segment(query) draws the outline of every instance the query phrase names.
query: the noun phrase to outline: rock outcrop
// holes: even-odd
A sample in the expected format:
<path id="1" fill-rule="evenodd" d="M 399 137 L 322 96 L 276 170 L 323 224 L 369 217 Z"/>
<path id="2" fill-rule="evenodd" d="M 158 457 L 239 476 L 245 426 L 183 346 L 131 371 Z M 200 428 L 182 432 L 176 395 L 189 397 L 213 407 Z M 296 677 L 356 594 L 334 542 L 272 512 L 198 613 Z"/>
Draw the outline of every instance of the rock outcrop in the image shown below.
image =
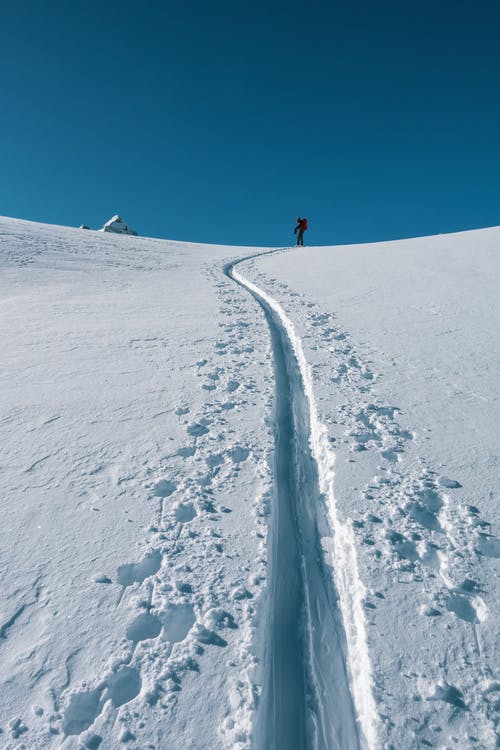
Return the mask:
<path id="1" fill-rule="evenodd" d="M 122 219 L 119 215 L 115 215 L 107 222 L 106 222 L 100 231 L 131 235 L 138 236 L 137 232 L 129 227 Z"/>

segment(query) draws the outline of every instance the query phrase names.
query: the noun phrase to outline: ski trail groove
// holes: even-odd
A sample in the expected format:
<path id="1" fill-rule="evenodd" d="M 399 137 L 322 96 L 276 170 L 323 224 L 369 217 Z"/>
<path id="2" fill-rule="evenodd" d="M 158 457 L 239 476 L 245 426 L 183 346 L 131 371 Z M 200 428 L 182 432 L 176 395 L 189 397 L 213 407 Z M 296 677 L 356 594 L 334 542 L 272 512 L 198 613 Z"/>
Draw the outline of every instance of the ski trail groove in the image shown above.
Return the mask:
<path id="1" fill-rule="evenodd" d="M 262 308 L 270 330 L 275 370 L 275 504 L 271 529 L 269 630 L 266 648 L 266 672 L 256 731 L 256 748 L 270 750 L 376 750 L 378 714 L 372 692 L 372 677 L 363 607 L 365 590 L 358 573 L 354 536 L 350 523 L 343 523 L 338 516 L 333 488 L 335 456 L 329 445 L 327 430 L 318 417 L 311 371 L 304 354 L 302 343 L 285 311 L 277 301 L 242 275 L 235 267 L 243 262 L 282 250 L 278 249 L 267 253 L 253 254 L 227 264 L 224 273 L 253 296 Z M 327 553 L 322 550 L 321 540 L 330 536 Z"/>

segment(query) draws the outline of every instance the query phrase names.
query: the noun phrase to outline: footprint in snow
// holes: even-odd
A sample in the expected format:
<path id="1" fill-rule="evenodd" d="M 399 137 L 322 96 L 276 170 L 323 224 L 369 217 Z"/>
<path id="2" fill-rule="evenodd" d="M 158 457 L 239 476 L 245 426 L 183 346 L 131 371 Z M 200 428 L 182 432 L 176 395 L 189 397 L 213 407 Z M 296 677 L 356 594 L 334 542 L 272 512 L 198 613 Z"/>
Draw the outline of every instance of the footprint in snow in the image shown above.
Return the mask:
<path id="1" fill-rule="evenodd" d="M 400 456 L 401 450 L 391 449 L 385 449 L 380 451 L 381 457 L 390 463 L 396 463 L 400 461 Z"/>
<path id="2" fill-rule="evenodd" d="M 98 750 L 101 746 L 102 740 L 102 736 L 93 733 L 85 739 L 84 747 L 88 750 Z"/>
<path id="3" fill-rule="evenodd" d="M 117 708 L 134 699 L 140 692 L 142 685 L 142 681 L 139 673 L 137 669 L 133 667 L 123 667 L 109 677 L 106 681 L 108 695 L 111 700 L 113 706 Z"/>
<path id="4" fill-rule="evenodd" d="M 437 489 L 431 486 L 432 487 L 427 487 L 417 491 L 417 497 L 421 504 L 425 506 L 430 513 L 436 514 L 440 512 L 444 503 L 442 496 Z"/>
<path id="5" fill-rule="evenodd" d="M 200 624 L 198 624 L 196 629 L 197 640 L 201 643 L 205 645 L 213 645 L 221 647 L 227 646 L 227 641 L 219 636 L 217 633 L 206 628 Z"/>
<path id="6" fill-rule="evenodd" d="M 411 517 L 421 525 L 431 531 L 436 531 L 442 533 L 443 530 L 436 515 L 418 502 L 411 502 L 409 508 Z"/>
<path id="7" fill-rule="evenodd" d="M 177 484 L 169 480 L 164 479 L 159 481 L 154 485 L 153 490 L 153 495 L 157 497 L 161 497 L 163 498 L 171 496 L 177 488 Z"/>
<path id="8" fill-rule="evenodd" d="M 177 450 L 177 455 L 183 458 L 187 458 L 193 456 L 196 452 L 196 448 L 193 446 L 185 446 L 187 447 L 182 447 Z"/>
<path id="9" fill-rule="evenodd" d="M 24 733 L 28 732 L 28 728 L 21 718 L 17 717 L 9 721 L 9 729 L 12 739 L 19 739 Z"/>
<path id="10" fill-rule="evenodd" d="M 446 608 L 460 619 L 467 622 L 474 623 L 478 623 L 479 620 L 476 609 L 467 597 L 459 595 L 451 595 L 446 601 Z"/>
<path id="11" fill-rule="evenodd" d="M 196 619 L 192 605 L 186 603 L 181 604 L 169 604 L 164 612 L 160 615 L 164 630 L 167 640 L 173 643 L 181 642 L 186 638 L 194 624 Z"/>
<path id="12" fill-rule="evenodd" d="M 64 713 L 63 721 L 62 725 L 64 733 L 67 736 L 80 734 L 91 726 L 99 714 L 101 709 L 101 696 L 103 688 L 98 689 L 73 693 L 70 696 L 68 704 Z"/>
<path id="13" fill-rule="evenodd" d="M 321 334 L 323 338 L 327 340 L 331 340 L 331 338 L 335 336 L 336 332 L 336 329 L 331 327 L 327 327 L 321 331 Z"/>
<path id="14" fill-rule="evenodd" d="M 496 558 L 500 557 L 500 539 L 491 535 L 483 533 L 480 533 L 478 538 L 477 551 L 483 556 L 492 558 Z"/>
<path id="15" fill-rule="evenodd" d="M 137 643 L 144 640 L 156 638 L 160 634 L 162 627 L 162 623 L 159 617 L 148 612 L 140 613 L 127 627 L 126 632 L 127 639 Z"/>
<path id="16" fill-rule="evenodd" d="M 238 627 L 231 613 L 221 608 L 212 608 L 205 614 L 205 622 L 209 628 L 222 628 L 237 629 Z"/>
<path id="17" fill-rule="evenodd" d="M 439 700 L 444 701 L 456 707 L 464 710 L 468 710 L 463 698 L 463 693 L 457 688 L 445 682 L 441 685 L 437 685 L 434 690 L 434 693 L 427 699 L 433 701 Z"/>
<path id="18" fill-rule="evenodd" d="M 194 423 L 189 425 L 187 429 L 188 434 L 193 437 L 200 437 L 207 434 L 209 431 L 206 426 L 200 423 Z"/>
<path id="19" fill-rule="evenodd" d="M 312 322 L 312 326 L 318 327 L 334 319 L 334 314 L 328 313 L 312 313 L 309 317 Z"/>
<path id="20" fill-rule="evenodd" d="M 176 522 L 184 524 L 184 523 L 188 523 L 194 519 L 197 514 L 196 510 L 194 506 L 190 501 L 186 503 L 179 503 L 174 509 L 174 517 Z"/>
<path id="21" fill-rule="evenodd" d="M 154 550 L 146 556 L 141 562 L 137 563 L 124 564 L 117 569 L 117 580 L 119 584 L 125 587 L 138 583 L 142 583 L 148 577 L 158 572 L 161 566 L 162 560 L 162 553 L 158 550 Z"/>
<path id="22" fill-rule="evenodd" d="M 249 449 L 244 448 L 240 446 L 237 446 L 229 452 L 230 457 L 234 463 L 238 464 L 239 463 L 246 461 L 250 453 Z"/>
<path id="23" fill-rule="evenodd" d="M 207 375 L 208 378 L 213 381 L 217 381 L 220 380 L 220 374 L 224 371 L 219 368 L 216 369 L 216 370 L 209 373 Z"/>
<path id="24" fill-rule="evenodd" d="M 439 478 L 439 485 L 448 489 L 454 489 L 461 488 L 462 486 L 458 481 L 450 479 L 445 476 L 443 476 Z"/>
<path id="25" fill-rule="evenodd" d="M 220 454 L 213 454 L 209 456 L 205 459 L 206 464 L 211 468 L 213 468 L 222 465 L 224 462 L 224 458 L 223 454 L 219 453 Z"/>
<path id="26" fill-rule="evenodd" d="M 410 562 L 414 562 L 419 559 L 419 556 L 415 542 L 409 540 L 400 533 L 393 531 L 388 531 L 386 534 L 388 540 L 393 547 L 399 557 L 409 560 Z"/>

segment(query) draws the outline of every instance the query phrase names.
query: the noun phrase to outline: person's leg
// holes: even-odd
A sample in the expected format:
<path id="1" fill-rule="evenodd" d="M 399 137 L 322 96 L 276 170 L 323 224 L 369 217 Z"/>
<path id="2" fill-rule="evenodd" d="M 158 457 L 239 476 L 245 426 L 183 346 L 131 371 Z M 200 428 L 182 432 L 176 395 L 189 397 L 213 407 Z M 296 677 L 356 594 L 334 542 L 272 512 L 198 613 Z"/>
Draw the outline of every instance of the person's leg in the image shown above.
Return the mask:
<path id="1" fill-rule="evenodd" d="M 299 230 L 299 235 L 298 244 L 302 246 L 303 246 L 303 234 L 304 234 L 303 230 Z"/>

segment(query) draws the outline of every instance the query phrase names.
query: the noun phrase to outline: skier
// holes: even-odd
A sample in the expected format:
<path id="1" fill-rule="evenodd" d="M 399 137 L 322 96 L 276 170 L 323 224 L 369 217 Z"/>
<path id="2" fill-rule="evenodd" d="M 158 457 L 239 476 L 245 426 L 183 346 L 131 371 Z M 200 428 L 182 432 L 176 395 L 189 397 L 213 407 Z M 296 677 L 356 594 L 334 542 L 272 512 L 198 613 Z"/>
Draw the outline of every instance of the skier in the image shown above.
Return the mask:
<path id="1" fill-rule="evenodd" d="M 303 237 L 304 232 L 308 229 L 308 223 L 306 218 L 297 217 L 297 225 L 294 230 L 294 232 L 297 236 L 297 246 L 304 246 Z"/>

